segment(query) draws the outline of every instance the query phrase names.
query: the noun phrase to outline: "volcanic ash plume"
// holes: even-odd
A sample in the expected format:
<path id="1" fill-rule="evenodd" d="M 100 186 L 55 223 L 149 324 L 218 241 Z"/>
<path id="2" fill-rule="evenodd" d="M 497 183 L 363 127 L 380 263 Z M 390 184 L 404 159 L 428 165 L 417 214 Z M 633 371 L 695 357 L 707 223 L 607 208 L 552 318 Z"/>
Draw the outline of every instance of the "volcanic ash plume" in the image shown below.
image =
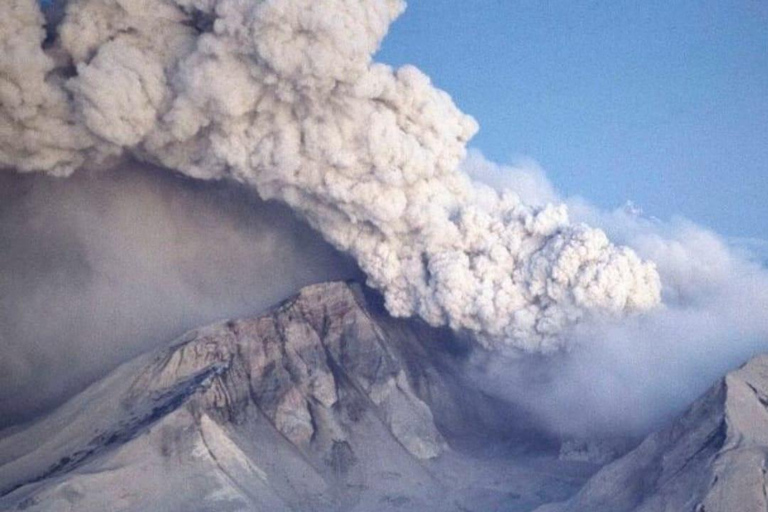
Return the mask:
<path id="1" fill-rule="evenodd" d="M 660 284 L 654 265 L 642 261 L 629 249 L 612 245 L 601 231 L 570 223 L 564 206 L 528 207 L 512 192 L 499 194 L 475 185 L 458 169 L 477 124 L 455 107 L 448 95 L 432 86 L 427 76 L 411 66 L 395 70 L 371 60 L 391 22 L 405 9 L 402 0 L 70 0 L 55 36 L 46 41 L 45 21 L 35 0 L 4 0 L 0 5 L 0 166 L 66 176 L 79 168 L 105 166 L 125 154 L 200 179 L 232 179 L 252 187 L 265 199 L 277 199 L 290 205 L 336 247 L 353 255 L 373 286 L 383 292 L 388 310 L 395 316 L 419 315 L 431 324 L 471 330 L 487 345 L 507 344 L 527 351 L 551 351 L 561 343 L 558 333 L 588 313 L 614 314 L 646 310 L 660 302 Z"/>

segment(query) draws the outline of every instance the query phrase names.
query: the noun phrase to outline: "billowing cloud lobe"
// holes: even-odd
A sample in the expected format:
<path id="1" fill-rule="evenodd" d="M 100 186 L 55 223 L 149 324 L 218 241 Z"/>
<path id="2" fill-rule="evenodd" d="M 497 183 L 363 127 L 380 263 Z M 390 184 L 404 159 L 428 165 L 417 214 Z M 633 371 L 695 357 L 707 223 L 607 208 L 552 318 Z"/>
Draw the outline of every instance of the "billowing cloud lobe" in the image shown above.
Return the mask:
<path id="1" fill-rule="evenodd" d="M 486 346 L 506 345 L 526 351 L 552 351 L 563 343 L 562 331 L 587 315 L 616 315 L 647 310 L 660 301 L 660 281 L 654 266 L 642 260 L 630 249 L 613 245 L 602 231 L 570 222 L 564 205 L 530 206 L 516 193 L 477 186 L 460 168 L 466 145 L 477 129 L 475 121 L 459 111 L 448 95 L 432 86 L 428 77 L 412 66 L 396 70 L 371 60 L 391 22 L 405 9 L 403 0 L 271 0 L 70 0 L 54 40 L 45 42 L 44 19 L 35 0 L 7 0 L 0 9 L 0 167 L 66 176 L 83 167 L 103 167 L 126 155 L 202 180 L 229 179 L 251 186 L 263 198 L 284 201 L 337 248 L 352 254 L 372 286 L 383 292 L 388 310 L 395 316 L 418 315 L 430 323 L 470 331 Z"/>

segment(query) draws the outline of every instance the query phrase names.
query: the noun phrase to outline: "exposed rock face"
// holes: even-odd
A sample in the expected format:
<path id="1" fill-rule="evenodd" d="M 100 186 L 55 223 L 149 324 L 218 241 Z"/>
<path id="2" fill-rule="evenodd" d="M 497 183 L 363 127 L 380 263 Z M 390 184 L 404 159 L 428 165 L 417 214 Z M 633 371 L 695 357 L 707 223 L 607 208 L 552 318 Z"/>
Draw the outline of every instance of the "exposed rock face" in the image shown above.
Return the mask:
<path id="1" fill-rule="evenodd" d="M 343 283 L 332 283 L 305 288 L 298 296 L 259 318 L 225 322 L 188 333 L 168 349 L 150 355 L 119 369 L 112 377 L 90 389 L 73 404 L 67 404 L 42 426 L 54 439 L 40 448 L 29 446 L 31 453 L 13 449 L 12 444 L 27 438 L 13 435 L 0 443 L 0 493 L 8 495 L 0 503 L 28 509 L 36 503 L 57 502 L 95 506 L 91 494 L 43 485 L 94 461 L 111 446 L 140 437 L 143 444 L 157 444 L 161 453 L 195 458 L 206 452 L 214 465 L 226 459 L 237 468 L 211 472 L 217 474 L 244 473 L 245 485 L 229 484 L 233 509 L 254 504 L 248 492 L 239 490 L 252 487 L 250 474 L 265 482 L 269 473 L 277 483 L 259 491 L 271 497 L 268 501 L 285 509 L 314 501 L 319 509 L 334 509 L 360 498 L 353 492 L 331 493 L 325 480 L 339 480 L 352 487 L 364 470 L 358 461 L 376 457 L 418 473 L 420 461 L 436 457 L 448 447 L 436 427 L 429 407 L 414 392 L 395 346 L 363 307 L 360 289 Z M 238 438 L 279 446 L 290 455 L 282 455 L 273 469 L 255 467 L 237 442 Z M 136 449 L 131 442 L 111 457 L 117 459 Z M 80 415 L 92 416 L 88 425 L 69 423 Z M 427 481 L 430 477 L 422 471 L 411 479 Z M 77 431 L 89 433 L 89 439 L 76 439 Z M 129 456 L 151 460 L 151 456 L 136 454 Z M 259 511 L 266 502 L 258 495 Z M 189 449 L 179 451 L 179 443 L 189 445 Z M 187 461 L 186 466 L 199 466 L 199 462 Z M 55 424 L 65 429 L 62 436 Z"/>
<path id="2" fill-rule="evenodd" d="M 213 368 L 220 369 L 196 403 L 201 410 L 223 420 L 239 422 L 254 408 L 268 419 L 280 433 L 298 447 L 328 457 L 334 445 L 349 441 L 347 432 L 358 420 L 362 410 L 373 410 L 395 438 L 417 459 L 427 459 L 437 456 L 446 445 L 434 424 L 430 409 L 414 393 L 405 374 L 405 369 L 381 330 L 361 306 L 359 292 L 343 282 L 307 287 L 295 298 L 260 318 L 231 321 L 189 333 L 182 341 L 157 357 L 138 378 L 132 394 L 141 397 L 148 391 L 164 390 L 173 383 L 199 375 Z"/>
<path id="3" fill-rule="evenodd" d="M 122 366 L 43 419 L 0 440 L 0 510 L 104 512 L 109 511 L 217 512 L 226 511 L 447 511 L 530 510 L 540 503 L 570 496 L 591 472 L 558 460 L 555 451 L 549 459 L 516 462 L 505 445 L 518 450 L 521 443 L 509 440 L 510 431 L 522 421 L 511 421 L 509 407 L 464 385 L 457 369 L 466 348 L 446 331 L 389 318 L 358 285 L 331 283 L 305 288 L 299 295 L 259 317 L 224 322 L 190 332 L 165 349 L 146 354 Z M 473 446 L 471 455 L 448 446 L 447 435 L 455 446 Z M 480 461 L 478 445 L 488 455 Z"/>
<path id="4" fill-rule="evenodd" d="M 278 512 L 282 511 L 409 512 L 528 512 L 547 502 L 537 512 L 748 512 L 768 510 L 766 471 L 768 455 L 768 356 L 761 356 L 726 377 L 692 405 L 683 416 L 595 474 L 597 467 L 624 449 L 612 442 L 571 440 L 562 444 L 541 434 L 521 410 L 488 396 L 462 379 L 461 363 L 469 349 L 447 331 L 434 330 L 421 323 L 390 319 L 362 287 L 344 282 L 310 286 L 292 299 L 256 318 L 227 321 L 188 333 L 167 348 L 149 353 L 120 367 L 57 410 L 33 424 L 0 436 L 0 511 L 154 512 Z"/>
<path id="5" fill-rule="evenodd" d="M 741 368 L 729 374 L 694 403 L 683 416 L 666 428 L 651 435 L 637 448 L 597 473 L 580 492 L 567 502 L 541 507 L 538 512 L 587 512 L 754 512 L 768 510 L 766 463 L 768 456 L 768 354 L 755 358 Z"/>

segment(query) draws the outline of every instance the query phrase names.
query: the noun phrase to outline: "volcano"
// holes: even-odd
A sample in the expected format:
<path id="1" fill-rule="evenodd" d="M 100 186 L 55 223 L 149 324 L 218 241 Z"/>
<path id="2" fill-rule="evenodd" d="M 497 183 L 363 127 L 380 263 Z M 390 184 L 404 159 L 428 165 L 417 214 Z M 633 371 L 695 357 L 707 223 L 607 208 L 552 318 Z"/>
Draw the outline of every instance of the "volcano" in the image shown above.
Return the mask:
<path id="1" fill-rule="evenodd" d="M 219 323 L 189 332 L 168 345 L 124 364 L 45 417 L 3 433 L 0 443 L 0 510 L 152 511 L 400 511 L 675 512 L 750 512 L 766 509 L 766 457 L 768 453 L 768 356 L 760 356 L 720 380 L 676 420 L 612 463 L 562 456 L 565 444 L 533 422 L 530 413 L 470 385 L 463 366 L 477 346 L 446 329 L 434 329 L 419 321 L 396 320 L 387 315 L 376 293 L 352 282 L 334 282 L 305 287 L 299 294 L 261 315 Z"/>
<path id="2" fill-rule="evenodd" d="M 541 507 L 537 512 L 591 511 L 596 512 L 756 512 L 768 509 L 768 487 L 766 461 L 768 454 L 768 355 L 760 355 L 721 379 L 702 396 L 680 417 L 667 427 L 647 437 L 637 448 L 599 471 L 578 494 L 567 502 Z"/>
<path id="3" fill-rule="evenodd" d="M 431 328 L 418 321 L 391 320 L 377 296 L 355 283 L 337 282 L 311 286 L 268 312 L 252 318 L 227 321 L 189 332 L 166 347 L 131 360 L 34 424 L 4 434 L 0 446 L 0 510 L 150 511 L 411 510 L 458 511 L 529 510 L 545 502 L 565 499 L 577 491 L 596 465 L 558 460 L 558 441 L 540 433 L 524 420 L 525 413 L 464 383 L 459 370 L 472 347 L 450 331 Z"/>

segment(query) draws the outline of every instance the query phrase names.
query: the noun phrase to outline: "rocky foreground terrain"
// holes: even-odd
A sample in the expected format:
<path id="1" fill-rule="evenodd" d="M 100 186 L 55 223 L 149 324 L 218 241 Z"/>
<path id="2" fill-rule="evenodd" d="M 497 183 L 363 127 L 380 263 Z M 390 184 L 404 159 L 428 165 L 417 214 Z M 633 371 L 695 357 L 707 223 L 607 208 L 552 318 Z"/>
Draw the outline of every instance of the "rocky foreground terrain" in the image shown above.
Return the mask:
<path id="1" fill-rule="evenodd" d="M 463 511 L 648 511 L 743 512 L 766 510 L 765 476 L 768 445 L 768 357 L 759 357 L 718 383 L 675 422 L 604 468 L 561 453 L 582 453 L 542 433 L 521 410 L 481 392 L 463 380 L 461 366 L 471 349 L 448 332 L 390 318 L 364 288 L 344 282 L 305 287 L 295 298 L 256 318 L 227 321 L 191 332 L 167 347 L 140 357 L 120 367 L 51 414 L 30 425 L 0 434 L 0 510 L 57 511 Z"/>

